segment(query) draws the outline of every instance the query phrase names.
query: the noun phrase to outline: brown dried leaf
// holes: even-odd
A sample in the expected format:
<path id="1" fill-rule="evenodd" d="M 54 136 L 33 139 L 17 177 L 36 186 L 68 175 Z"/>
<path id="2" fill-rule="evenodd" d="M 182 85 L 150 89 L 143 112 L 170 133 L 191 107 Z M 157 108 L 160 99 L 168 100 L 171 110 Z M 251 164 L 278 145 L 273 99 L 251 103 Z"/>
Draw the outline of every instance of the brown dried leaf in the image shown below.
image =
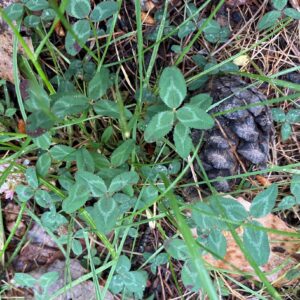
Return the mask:
<path id="1" fill-rule="evenodd" d="M 43 245 L 48 247 L 57 248 L 57 246 L 56 244 L 43 228 L 41 228 L 38 224 L 34 224 L 32 228 L 29 230 L 28 234 L 27 239 L 31 241 L 32 242 L 30 243 Z"/>
<path id="2" fill-rule="evenodd" d="M 63 261 L 57 260 L 48 266 L 42 267 L 35 271 L 28 273 L 32 276 L 37 279 L 47 272 L 59 272 L 59 279 L 53 284 L 49 287 L 48 291 L 48 295 L 53 295 L 57 291 L 62 288 L 66 285 L 65 278 L 65 271 L 69 269 L 69 273 L 71 277 L 72 281 L 77 279 L 86 273 L 86 271 L 81 265 L 79 261 L 75 259 L 71 259 L 68 265 Z M 55 300 L 74 299 L 79 300 L 83 300 L 87 299 L 92 300 L 96 299 L 95 289 L 92 281 L 88 280 L 81 283 L 75 286 L 68 290 L 63 294 L 55 298 Z M 107 292 L 104 299 L 107 300 L 112 300 L 114 299 L 113 295 L 109 292 Z M 42 292 L 40 285 L 35 287 Z"/>
<path id="3" fill-rule="evenodd" d="M 56 24 L 55 29 L 55 31 L 58 36 L 63 37 L 65 36 L 65 31 L 60 21 Z"/>
<path id="4" fill-rule="evenodd" d="M 278 287 L 290 283 L 284 276 L 286 272 L 296 265 L 297 265 L 297 261 L 291 256 L 296 254 L 300 247 L 300 240 L 295 238 L 272 233 L 268 233 L 271 251 L 268 263 L 262 266 L 261 270 L 267 273 L 272 273 L 267 275 L 268 279 L 273 282 L 273 285 Z M 205 261 L 217 268 L 234 271 L 239 270 L 252 274 L 255 279 L 260 280 L 256 277 L 252 268 L 230 233 L 226 232 L 225 235 L 227 242 L 227 251 L 224 260 L 216 260 L 211 254 L 204 255 Z M 296 231 L 288 226 L 285 222 L 275 215 L 270 214 L 262 218 L 256 219 L 259 222 L 265 227 L 287 232 L 291 232 L 296 233 Z M 246 210 L 249 210 L 251 203 L 241 198 L 235 199 L 244 206 Z M 230 274 L 234 277 L 240 277 L 238 274 Z M 240 235 L 242 230 L 237 230 Z"/>
<path id="5" fill-rule="evenodd" d="M 9 232 L 13 232 L 12 231 L 15 226 L 16 222 L 15 222 L 18 216 L 20 209 L 20 207 L 11 202 L 9 202 L 4 208 L 3 210 L 4 222 L 6 228 Z M 18 226 L 15 232 L 15 235 L 19 237 L 22 237 L 24 234 L 26 230 L 26 226 L 24 222 L 22 221 L 21 221 Z"/>
<path id="6" fill-rule="evenodd" d="M 21 208 L 17 205 L 11 202 L 9 202 L 5 207 L 3 210 L 4 214 L 5 222 L 7 222 L 7 223 L 15 221 L 17 219 L 20 209 Z"/>
<path id="7" fill-rule="evenodd" d="M 271 182 L 266 178 L 260 175 L 256 175 L 256 179 L 261 185 L 265 187 L 269 187 L 271 184 Z"/>
<path id="8" fill-rule="evenodd" d="M 18 226 L 15 232 L 15 234 L 17 237 L 21 237 L 25 234 L 26 230 L 26 225 L 21 221 Z M 16 224 L 16 222 L 8 222 L 6 225 L 7 230 L 10 232 L 12 232 Z"/>
<path id="9" fill-rule="evenodd" d="M 57 259 L 63 257 L 63 255 L 57 247 L 56 244 L 48 234 L 38 225 L 35 223 L 28 233 L 27 239 L 28 241 L 22 249 L 19 256 L 15 260 L 13 263 L 15 270 L 19 272 L 28 272 L 35 269 L 41 266 L 48 265 L 52 263 Z"/>
<path id="10" fill-rule="evenodd" d="M 155 21 L 153 17 L 147 13 L 143 12 L 141 12 L 141 18 L 143 23 L 146 24 L 151 25 L 155 25 L 156 22 Z"/>
<path id="11" fill-rule="evenodd" d="M 28 272 L 42 266 L 51 264 L 54 261 L 59 258 L 62 258 L 63 256 L 59 250 L 40 245 L 32 244 L 26 244 L 21 251 L 19 256 L 14 260 L 13 265 L 17 272 Z"/>

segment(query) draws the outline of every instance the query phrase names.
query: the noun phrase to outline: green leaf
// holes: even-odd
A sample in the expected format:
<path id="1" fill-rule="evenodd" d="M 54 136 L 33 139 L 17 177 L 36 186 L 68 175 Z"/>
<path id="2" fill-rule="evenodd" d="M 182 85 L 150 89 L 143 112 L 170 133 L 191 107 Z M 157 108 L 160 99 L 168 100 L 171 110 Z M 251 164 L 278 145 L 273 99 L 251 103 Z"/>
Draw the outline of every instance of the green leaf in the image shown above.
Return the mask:
<path id="1" fill-rule="evenodd" d="M 220 72 L 226 73 L 231 72 L 237 72 L 239 71 L 239 67 L 233 63 L 229 62 L 223 65 L 219 68 Z"/>
<path id="2" fill-rule="evenodd" d="M 76 182 L 83 185 L 87 186 L 93 197 L 100 197 L 106 194 L 107 192 L 107 188 L 102 178 L 89 172 L 83 171 L 78 171 L 75 176 Z"/>
<path id="3" fill-rule="evenodd" d="M 168 257 L 167 253 L 162 253 L 158 254 L 154 259 L 154 262 L 153 263 L 157 266 L 158 266 L 168 263 L 169 259 L 168 261 Z"/>
<path id="4" fill-rule="evenodd" d="M 273 184 L 265 190 L 256 195 L 252 202 L 250 209 L 250 214 L 255 217 L 258 218 L 262 217 L 270 213 L 271 213 L 272 209 L 274 208 L 276 199 L 278 195 L 278 186 L 275 184 Z"/>
<path id="5" fill-rule="evenodd" d="M 183 49 L 182 48 L 180 45 L 173 45 L 172 44 L 171 49 L 174 53 L 179 54 L 181 53 Z"/>
<path id="6" fill-rule="evenodd" d="M 88 96 L 93 99 L 98 99 L 105 95 L 109 87 L 110 88 L 111 87 L 113 83 L 110 78 L 110 73 L 108 69 L 104 67 L 103 66 L 100 70 L 96 72 L 96 73 L 88 85 Z"/>
<path id="7" fill-rule="evenodd" d="M 209 233 L 208 237 L 208 241 L 207 248 L 213 252 L 214 253 L 218 255 L 217 259 L 224 258 L 225 254 L 226 254 L 227 244 L 226 238 L 224 236 L 221 231 L 217 230 L 213 230 Z"/>
<path id="8" fill-rule="evenodd" d="M 291 183 L 290 190 L 291 188 L 291 192 L 296 198 L 298 203 L 299 201 L 300 203 L 300 175 L 294 175 L 292 178 Z"/>
<path id="9" fill-rule="evenodd" d="M 290 17 L 296 20 L 300 20 L 300 12 L 297 10 L 293 8 L 285 8 L 283 12 L 284 12 L 285 15 Z"/>
<path id="10" fill-rule="evenodd" d="M 91 154 L 93 158 L 95 164 L 95 168 L 98 172 L 98 170 L 103 170 L 104 168 L 108 168 L 110 167 L 110 163 L 108 159 L 103 155 L 97 152 L 91 152 Z"/>
<path id="11" fill-rule="evenodd" d="M 5 112 L 5 116 L 11 118 L 16 112 L 17 111 L 16 108 L 8 108 Z"/>
<path id="12" fill-rule="evenodd" d="M 219 26 L 220 29 L 216 32 L 216 29 L 212 29 L 212 32 L 204 32 L 204 36 L 207 41 L 211 43 L 217 43 L 220 39 L 220 37 L 221 27 Z"/>
<path id="13" fill-rule="evenodd" d="M 200 283 L 200 279 L 194 263 L 190 260 L 189 260 L 187 261 L 186 261 L 182 269 L 181 274 L 181 278 L 183 283 L 185 287 L 194 292 L 198 292 L 199 291 L 201 287 Z"/>
<path id="14" fill-rule="evenodd" d="M 157 271 L 157 266 L 155 264 L 151 264 L 150 267 L 151 271 L 155 276 Z"/>
<path id="15" fill-rule="evenodd" d="M 174 113 L 171 111 L 165 111 L 163 112 L 157 113 L 150 121 L 146 128 L 144 135 L 145 141 L 149 143 L 152 142 L 156 141 L 162 138 L 170 132 L 173 126 L 174 118 Z"/>
<path id="16" fill-rule="evenodd" d="M 87 17 L 90 12 L 91 9 L 90 0 L 70 0 L 66 9 L 67 14 L 78 19 L 82 19 L 86 17 Z"/>
<path id="17" fill-rule="evenodd" d="M 205 203 L 201 202 L 197 202 L 191 207 L 192 213 L 192 219 L 195 223 L 198 229 L 202 232 L 220 227 L 220 224 L 216 217 L 214 219 L 215 213 L 210 206 L 209 206 Z"/>
<path id="18" fill-rule="evenodd" d="M 110 291 L 114 294 L 117 294 L 121 292 L 124 288 L 124 284 L 123 279 L 121 275 L 118 274 L 113 276 L 109 286 Z"/>
<path id="19" fill-rule="evenodd" d="M 48 1 L 44 0 L 30 0 L 26 1 L 25 5 L 29 10 L 34 11 L 39 11 L 45 9 L 49 7 Z"/>
<path id="20" fill-rule="evenodd" d="M 143 294 L 145 287 L 146 289 L 147 277 L 147 273 L 144 271 L 135 271 L 129 272 L 127 271 L 113 276 L 112 280 L 110 284 L 109 289 L 115 294 L 119 293 L 123 290 L 124 295 L 126 295 L 133 299 L 143 299 Z"/>
<path id="21" fill-rule="evenodd" d="M 91 29 L 90 24 L 88 20 L 79 20 L 73 24 L 72 28 L 79 42 L 79 44 L 76 40 L 73 35 L 69 32 L 68 31 L 66 37 L 65 42 L 65 46 L 66 50 L 70 55 L 74 56 L 80 52 L 82 48 L 81 45 L 84 45 L 90 36 L 90 33 Z"/>
<path id="22" fill-rule="evenodd" d="M 137 294 L 137 298 L 142 299 L 142 296 L 144 291 L 146 287 L 147 279 L 147 273 L 144 271 L 132 271 L 130 272 L 122 273 L 123 281 L 124 279 L 125 291 L 132 293 Z"/>
<path id="23" fill-rule="evenodd" d="M 286 121 L 286 116 L 283 110 L 279 108 L 272 108 L 272 115 L 273 119 L 275 122 L 279 122 L 282 123 Z"/>
<path id="24" fill-rule="evenodd" d="M 63 201 L 62 205 L 62 209 L 66 212 L 70 214 L 74 212 L 80 208 L 85 205 L 89 198 L 89 191 L 86 186 L 79 183 L 75 183 L 75 185 L 70 189 L 68 197 Z"/>
<path id="25" fill-rule="evenodd" d="M 196 22 L 198 21 L 199 13 L 197 13 L 198 8 L 192 3 L 186 5 L 186 12 L 188 17 L 192 17 L 190 16 L 194 15 L 192 19 L 195 23 Z"/>
<path id="26" fill-rule="evenodd" d="M 37 189 L 39 185 L 38 178 L 37 179 L 36 169 L 34 167 L 30 167 L 26 169 L 25 175 L 28 183 L 33 189 Z"/>
<path id="27" fill-rule="evenodd" d="M 174 175 L 178 174 L 181 170 L 181 166 L 182 164 L 180 160 L 174 160 L 169 164 L 168 169 L 168 174 L 170 175 Z"/>
<path id="28" fill-rule="evenodd" d="M 193 147 L 192 138 L 191 140 L 190 133 L 190 129 L 179 122 L 175 127 L 174 132 L 173 138 L 175 143 L 176 152 L 183 158 L 187 158 Z"/>
<path id="29" fill-rule="evenodd" d="M 141 208 L 145 205 L 152 203 L 153 200 L 158 196 L 158 192 L 157 188 L 156 188 L 152 186 L 147 186 L 143 188 L 141 192 L 140 198 L 143 203 L 140 204 L 143 205 L 139 208 Z"/>
<path id="30" fill-rule="evenodd" d="M 266 264 L 268 261 L 270 253 L 269 241 L 268 236 L 266 232 L 249 226 L 245 226 L 243 236 L 243 241 L 245 246 L 248 251 L 252 256 L 252 257 L 259 266 Z M 252 224 L 256 226 L 263 226 L 258 222 L 254 221 L 249 224 Z"/>
<path id="31" fill-rule="evenodd" d="M 50 149 L 50 153 L 53 159 L 59 161 L 68 161 L 68 162 L 76 160 L 76 149 L 73 148 L 65 145 L 56 145 Z"/>
<path id="32" fill-rule="evenodd" d="M 292 129 L 291 125 L 287 122 L 286 122 L 282 124 L 281 129 L 281 137 L 283 142 L 286 142 L 284 141 L 288 140 L 292 133 Z"/>
<path id="33" fill-rule="evenodd" d="M 116 272 L 120 274 L 124 273 L 122 272 L 126 272 L 130 271 L 131 265 L 131 263 L 128 257 L 124 255 L 121 255 L 118 260 L 116 268 Z"/>
<path id="34" fill-rule="evenodd" d="M 166 105 L 171 108 L 176 108 L 180 106 L 185 98 L 187 93 L 187 89 L 185 80 L 181 72 L 178 68 L 173 66 L 174 67 L 168 67 L 164 69 L 160 78 L 159 83 L 159 94 L 161 98 Z"/>
<path id="35" fill-rule="evenodd" d="M 210 20 L 203 30 L 205 39 L 211 43 L 223 42 L 227 41 L 227 40 L 230 35 L 230 30 L 228 26 L 220 26 L 220 25 L 217 21 L 213 20 Z M 198 26 L 200 27 L 206 20 L 207 19 L 202 19 L 199 24 Z"/>
<path id="36" fill-rule="evenodd" d="M 197 106 L 195 105 L 185 105 L 176 112 L 176 115 L 179 121 L 184 125 L 191 128 L 200 129 L 209 129 L 213 127 L 214 123 L 214 121 L 211 116 Z"/>
<path id="37" fill-rule="evenodd" d="M 96 113 L 103 116 L 110 117 L 118 119 L 120 118 L 120 113 L 118 104 L 116 102 L 108 100 L 99 100 L 101 101 L 97 101 L 94 105 L 93 108 Z M 132 117 L 132 113 L 126 108 L 125 107 L 124 114 L 126 118 L 126 119 L 130 119 Z"/>
<path id="38" fill-rule="evenodd" d="M 117 176 L 123 173 L 126 169 L 118 168 L 119 169 L 114 169 L 110 167 L 110 163 L 108 167 L 101 168 L 97 174 L 98 175 L 106 182 L 110 182 Z"/>
<path id="39" fill-rule="evenodd" d="M 181 39 L 185 37 L 191 33 L 196 29 L 196 26 L 194 22 L 190 21 L 187 22 L 187 23 L 182 26 L 179 27 L 178 33 L 178 37 Z"/>
<path id="40" fill-rule="evenodd" d="M 20 3 L 13 3 L 4 9 L 5 12 L 9 18 L 9 19 L 13 20 L 17 20 L 21 18 L 23 14 L 24 10 L 24 5 Z"/>
<path id="41" fill-rule="evenodd" d="M 35 200 L 38 205 L 44 208 L 49 208 L 51 206 L 52 202 L 52 201 L 51 197 L 47 191 L 39 189 L 39 190 L 36 191 L 34 197 Z"/>
<path id="42" fill-rule="evenodd" d="M 136 184 L 138 182 L 139 178 L 137 173 L 133 171 L 129 171 L 131 172 L 125 172 L 119 175 L 114 178 L 113 179 L 109 187 L 108 192 L 111 193 L 111 194 L 121 190 L 127 186 L 128 185 Z"/>
<path id="43" fill-rule="evenodd" d="M 218 64 L 216 60 L 215 59 L 211 59 L 211 61 L 210 61 L 205 65 L 204 69 L 205 71 L 211 69 L 209 68 L 213 68 L 214 66 L 214 70 L 209 71 L 208 75 L 209 74 L 210 75 L 214 75 L 219 73 L 220 69 L 221 68 L 217 67 Z"/>
<path id="44" fill-rule="evenodd" d="M 52 211 L 48 211 L 44 213 L 43 212 L 41 219 L 42 224 L 46 227 L 50 229 L 52 231 L 54 231 L 61 226 L 68 223 L 68 220 L 62 215 L 58 213 Z"/>
<path id="45" fill-rule="evenodd" d="M 39 283 L 42 288 L 46 289 L 56 282 L 59 278 L 60 277 L 58 272 L 54 272 L 48 272 L 42 275 L 38 280 Z"/>
<path id="46" fill-rule="evenodd" d="M 275 9 L 279 10 L 283 10 L 284 8 L 287 4 L 287 0 L 272 0 L 272 3 Z"/>
<path id="47" fill-rule="evenodd" d="M 74 234 L 74 238 L 80 238 L 78 239 L 83 238 L 84 238 L 84 234 L 85 230 L 84 229 L 80 229 Z M 97 253 L 96 251 L 95 255 Z M 91 252 L 93 252 L 92 250 Z"/>
<path id="48" fill-rule="evenodd" d="M 57 101 L 56 100 L 52 108 L 52 112 L 59 118 L 63 118 L 68 115 L 76 114 L 84 112 L 89 106 L 89 102 L 87 97 L 79 93 L 74 92 L 70 92 L 60 96 Z"/>
<path id="49" fill-rule="evenodd" d="M 297 205 L 297 201 L 296 201 L 295 197 L 291 196 L 285 196 L 282 200 L 278 205 L 278 208 L 282 210 L 289 209 L 296 205 Z"/>
<path id="50" fill-rule="evenodd" d="M 95 164 L 92 156 L 89 151 L 85 148 L 84 147 L 79 149 L 76 152 L 76 161 L 78 170 L 88 171 L 93 173 L 95 169 Z"/>
<path id="51" fill-rule="evenodd" d="M 287 114 L 287 119 L 286 117 L 287 122 L 292 123 L 300 123 L 300 109 L 290 109 Z"/>
<path id="52" fill-rule="evenodd" d="M 49 22 L 55 19 L 56 15 L 56 13 L 54 9 L 48 8 L 50 9 L 47 9 L 43 10 L 41 17 L 41 19 L 45 22 Z"/>
<path id="53" fill-rule="evenodd" d="M 244 206 L 237 201 L 231 198 L 218 196 L 215 196 L 210 198 L 211 205 L 213 209 L 221 214 L 221 206 L 226 216 L 229 220 L 230 220 L 234 222 L 242 222 L 247 219 L 249 213 L 245 210 Z"/>
<path id="54" fill-rule="evenodd" d="M 135 143 L 136 142 L 132 139 L 128 139 L 115 149 L 111 155 L 111 161 L 112 165 L 116 167 L 120 166 L 127 161 L 130 155 L 134 149 Z"/>
<path id="55" fill-rule="evenodd" d="M 35 111 L 27 118 L 26 123 L 26 131 L 28 135 L 34 138 L 38 137 L 42 135 L 53 126 L 54 122 L 53 118 L 52 118 L 47 114 L 42 111 Z"/>
<path id="56" fill-rule="evenodd" d="M 258 30 L 260 31 L 268 28 L 274 25 L 278 20 L 281 16 L 281 12 L 279 11 L 271 11 L 267 13 L 266 13 L 258 23 Z"/>
<path id="57" fill-rule="evenodd" d="M 291 269 L 287 272 L 285 276 L 288 281 L 290 281 L 300 277 L 300 270 L 299 265 L 298 267 L 294 267 L 296 268 Z"/>
<path id="58" fill-rule="evenodd" d="M 49 169 L 51 165 L 51 157 L 49 153 L 47 152 L 45 153 L 44 153 L 39 157 L 37 161 L 36 166 L 37 173 L 41 176 L 45 177 L 48 173 Z"/>
<path id="59" fill-rule="evenodd" d="M 174 258 L 178 260 L 186 260 L 189 256 L 189 254 L 188 249 L 186 244 L 183 240 L 176 238 L 165 240 L 164 247 L 169 255 Z"/>
<path id="60" fill-rule="evenodd" d="M 108 198 L 104 198 L 95 203 L 93 207 L 87 207 L 86 209 L 93 219 L 95 223 L 97 229 L 101 232 L 105 234 L 107 234 L 113 230 L 117 222 L 120 212 L 119 214 L 119 209 L 117 204 L 115 200 L 112 198 L 106 199 Z"/>
<path id="61" fill-rule="evenodd" d="M 105 144 L 108 144 L 111 139 L 112 135 L 113 135 L 114 131 L 112 126 L 107 126 L 109 127 L 106 127 L 101 136 L 101 142 Z"/>
<path id="62" fill-rule="evenodd" d="M 83 250 L 82 246 L 79 240 L 74 239 L 72 243 L 72 250 L 76 256 L 78 256 L 82 254 Z"/>
<path id="63" fill-rule="evenodd" d="M 110 17 L 114 14 L 118 12 L 118 5 L 116 1 L 103 1 L 97 5 L 92 12 L 90 16 L 90 17 L 93 22 L 99 22 L 104 20 Z"/>
<path id="64" fill-rule="evenodd" d="M 120 214 L 126 213 L 127 212 L 136 204 L 137 200 L 136 198 L 128 196 L 128 195 L 121 193 L 117 193 L 113 195 L 113 199 L 118 203 L 119 207 Z"/>
<path id="65" fill-rule="evenodd" d="M 215 35 L 219 34 L 219 32 L 221 28 L 220 24 L 215 20 L 210 20 L 207 24 L 203 30 L 206 34 L 211 34 Z M 207 19 L 202 19 L 199 24 L 199 26 L 202 26 L 203 23 L 207 21 Z"/>
<path id="66" fill-rule="evenodd" d="M 50 148 L 52 138 L 49 132 L 47 132 L 36 138 L 33 138 L 33 140 L 37 147 L 42 149 L 43 150 L 48 150 L 49 146 Z"/>
<path id="67" fill-rule="evenodd" d="M 15 190 L 18 196 L 18 199 L 22 202 L 26 202 L 32 198 L 34 194 L 34 190 L 31 187 L 22 185 L 18 185 Z"/>
<path id="68" fill-rule="evenodd" d="M 206 111 L 207 110 L 208 110 L 211 105 L 213 101 L 212 97 L 209 94 L 205 93 L 201 93 L 196 95 L 191 98 L 189 104 L 198 106 L 201 109 Z"/>
<path id="69" fill-rule="evenodd" d="M 192 60 L 194 61 L 196 65 L 203 69 L 207 62 L 207 61 L 206 57 L 200 54 L 197 54 L 192 56 Z"/>
<path id="70" fill-rule="evenodd" d="M 33 28 L 38 26 L 41 22 L 41 18 L 39 16 L 33 15 L 29 15 L 24 18 L 24 24 L 26 27 Z"/>
<path id="71" fill-rule="evenodd" d="M 51 99 L 47 93 L 43 88 L 43 87 L 39 85 L 36 82 L 32 81 L 27 82 L 28 86 L 25 90 L 28 94 L 28 96 L 25 101 L 26 109 L 31 112 L 37 111 L 40 112 L 41 110 L 45 113 L 49 110 L 50 106 Z"/>
<path id="72" fill-rule="evenodd" d="M 209 78 L 208 74 L 203 76 L 195 80 L 188 85 L 189 92 L 190 91 L 194 91 L 198 89 L 203 88 L 207 82 Z"/>
<path id="73" fill-rule="evenodd" d="M 37 280 L 35 278 L 28 274 L 22 273 L 15 273 L 14 280 L 16 284 L 22 287 L 33 287 L 35 285 Z"/>
<path id="74" fill-rule="evenodd" d="M 70 191 L 74 184 L 75 184 L 75 180 L 74 180 L 72 175 L 71 174 L 71 173 L 65 171 L 58 177 L 58 181 L 62 188 L 68 191 Z"/>

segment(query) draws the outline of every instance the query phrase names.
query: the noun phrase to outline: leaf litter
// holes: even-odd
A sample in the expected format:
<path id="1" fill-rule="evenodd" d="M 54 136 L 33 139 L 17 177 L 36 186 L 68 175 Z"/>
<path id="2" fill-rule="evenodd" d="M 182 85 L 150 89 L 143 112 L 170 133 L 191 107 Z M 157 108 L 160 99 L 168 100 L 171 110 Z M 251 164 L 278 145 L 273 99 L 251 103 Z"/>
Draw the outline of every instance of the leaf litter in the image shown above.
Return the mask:
<path id="1" fill-rule="evenodd" d="M 262 271 L 266 272 L 268 280 L 270 280 L 276 287 L 280 287 L 294 283 L 298 280 L 296 279 L 290 280 L 284 275 L 290 270 L 298 265 L 299 255 L 297 254 L 300 249 L 300 240 L 296 238 L 282 235 L 275 233 L 267 233 L 270 241 L 271 252 L 268 262 L 261 267 Z M 248 261 L 230 233 L 226 231 L 225 235 L 227 243 L 227 248 L 224 260 L 216 260 L 210 253 L 203 256 L 205 261 L 214 267 L 230 271 L 233 271 L 230 276 L 237 278 L 241 278 L 240 274 L 235 273 L 237 269 L 247 273 L 256 280 L 259 280 Z M 257 221 L 265 228 L 278 230 L 284 232 L 297 233 L 297 231 L 289 226 L 275 214 L 269 214 L 263 217 L 255 219 Z M 237 198 L 236 201 L 243 205 L 246 210 L 249 211 L 251 203 L 241 198 Z M 237 234 L 242 235 L 243 230 L 239 230 Z"/>

